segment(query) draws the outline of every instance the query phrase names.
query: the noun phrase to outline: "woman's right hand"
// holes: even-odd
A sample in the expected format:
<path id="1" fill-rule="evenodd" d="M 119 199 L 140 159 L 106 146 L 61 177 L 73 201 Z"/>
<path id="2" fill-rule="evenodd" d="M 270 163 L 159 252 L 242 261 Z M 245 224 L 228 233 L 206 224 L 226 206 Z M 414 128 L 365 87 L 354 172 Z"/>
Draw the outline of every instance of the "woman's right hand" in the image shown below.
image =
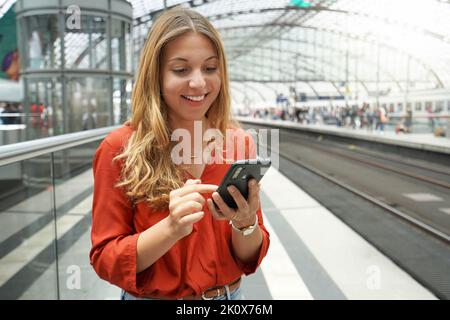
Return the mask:
<path id="1" fill-rule="evenodd" d="M 202 193 L 213 193 L 219 186 L 208 184 L 201 184 L 201 180 L 188 179 L 183 187 L 171 191 L 169 197 L 169 211 L 170 213 L 168 217 L 169 222 L 173 235 L 180 239 L 190 234 L 193 229 L 193 224 L 197 222 L 203 218 L 204 214 L 202 209 L 207 200 L 202 195 Z"/>

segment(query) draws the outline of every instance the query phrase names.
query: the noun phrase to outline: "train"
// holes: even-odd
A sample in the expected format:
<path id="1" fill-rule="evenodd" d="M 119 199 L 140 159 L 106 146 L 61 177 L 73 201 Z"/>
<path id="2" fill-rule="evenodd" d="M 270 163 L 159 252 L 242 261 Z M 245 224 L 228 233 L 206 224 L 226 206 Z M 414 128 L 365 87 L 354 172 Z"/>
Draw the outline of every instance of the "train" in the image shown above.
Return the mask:
<path id="1" fill-rule="evenodd" d="M 335 99 L 312 99 L 296 103 L 295 108 L 300 109 L 304 112 L 310 112 L 324 110 L 330 111 L 345 108 L 356 110 L 363 108 L 367 110 L 376 111 L 380 107 L 384 109 L 389 120 L 387 126 L 394 128 L 402 124 L 408 117 L 416 133 L 420 133 L 434 131 L 437 127 L 445 131 L 450 127 L 450 89 L 437 89 L 433 90 L 394 94 L 387 96 L 372 96 L 362 99 L 355 100 L 339 98 Z M 330 122 L 336 121 L 328 117 Z"/>
<path id="2" fill-rule="evenodd" d="M 325 107 L 327 108 L 334 107 L 356 107 L 361 108 L 364 104 L 373 110 L 377 108 L 377 104 L 385 109 L 390 116 L 405 116 L 409 108 L 412 112 L 413 116 L 420 117 L 428 117 L 429 113 L 433 113 L 437 116 L 449 117 L 450 113 L 450 90 L 446 89 L 437 89 L 428 91 L 409 92 L 408 94 L 402 94 L 376 97 L 372 96 L 365 98 L 356 100 L 348 99 L 336 99 L 320 100 L 312 99 L 305 101 L 296 103 L 296 108 L 307 108 L 305 109 Z"/>

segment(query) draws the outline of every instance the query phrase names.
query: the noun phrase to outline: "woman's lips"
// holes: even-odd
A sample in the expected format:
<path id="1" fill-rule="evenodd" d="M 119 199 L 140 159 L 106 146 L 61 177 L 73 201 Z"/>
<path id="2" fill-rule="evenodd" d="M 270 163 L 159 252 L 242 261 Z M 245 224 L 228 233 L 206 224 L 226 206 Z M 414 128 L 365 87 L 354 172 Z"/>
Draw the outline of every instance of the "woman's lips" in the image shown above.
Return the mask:
<path id="1" fill-rule="evenodd" d="M 190 99 L 183 95 L 181 96 L 184 100 L 185 101 L 190 105 L 196 107 L 201 106 L 205 101 L 208 94 L 205 94 L 202 100 L 198 101 L 195 101 Z"/>

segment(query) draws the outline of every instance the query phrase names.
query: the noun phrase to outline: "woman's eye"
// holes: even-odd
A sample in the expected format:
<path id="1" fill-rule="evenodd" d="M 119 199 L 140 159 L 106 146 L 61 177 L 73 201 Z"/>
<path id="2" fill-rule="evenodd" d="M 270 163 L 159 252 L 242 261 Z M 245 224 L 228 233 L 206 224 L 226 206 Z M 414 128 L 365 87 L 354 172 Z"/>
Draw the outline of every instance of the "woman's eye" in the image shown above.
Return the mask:
<path id="1" fill-rule="evenodd" d="M 173 72 L 180 74 L 185 72 L 187 70 L 185 68 L 181 68 L 179 69 L 174 69 Z"/>
<path id="2" fill-rule="evenodd" d="M 205 69 L 209 72 L 213 72 L 217 70 L 217 68 L 215 67 L 209 67 Z"/>

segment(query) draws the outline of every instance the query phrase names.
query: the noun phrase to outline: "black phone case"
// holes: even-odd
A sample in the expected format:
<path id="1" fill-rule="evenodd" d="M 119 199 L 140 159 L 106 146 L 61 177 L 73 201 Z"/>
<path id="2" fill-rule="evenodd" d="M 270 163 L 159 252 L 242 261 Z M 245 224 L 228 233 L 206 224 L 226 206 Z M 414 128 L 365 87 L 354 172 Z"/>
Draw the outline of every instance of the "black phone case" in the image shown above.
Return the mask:
<path id="1" fill-rule="evenodd" d="M 228 206 L 235 209 L 237 208 L 237 205 L 233 198 L 229 193 L 227 189 L 228 185 L 235 185 L 246 200 L 248 197 L 248 181 L 252 178 L 259 182 L 260 181 L 271 164 L 270 159 L 260 160 L 256 161 L 254 160 L 239 160 L 232 164 L 224 178 L 222 182 L 217 191 Z M 240 168 L 242 168 L 237 176 L 233 178 L 234 173 Z"/>

